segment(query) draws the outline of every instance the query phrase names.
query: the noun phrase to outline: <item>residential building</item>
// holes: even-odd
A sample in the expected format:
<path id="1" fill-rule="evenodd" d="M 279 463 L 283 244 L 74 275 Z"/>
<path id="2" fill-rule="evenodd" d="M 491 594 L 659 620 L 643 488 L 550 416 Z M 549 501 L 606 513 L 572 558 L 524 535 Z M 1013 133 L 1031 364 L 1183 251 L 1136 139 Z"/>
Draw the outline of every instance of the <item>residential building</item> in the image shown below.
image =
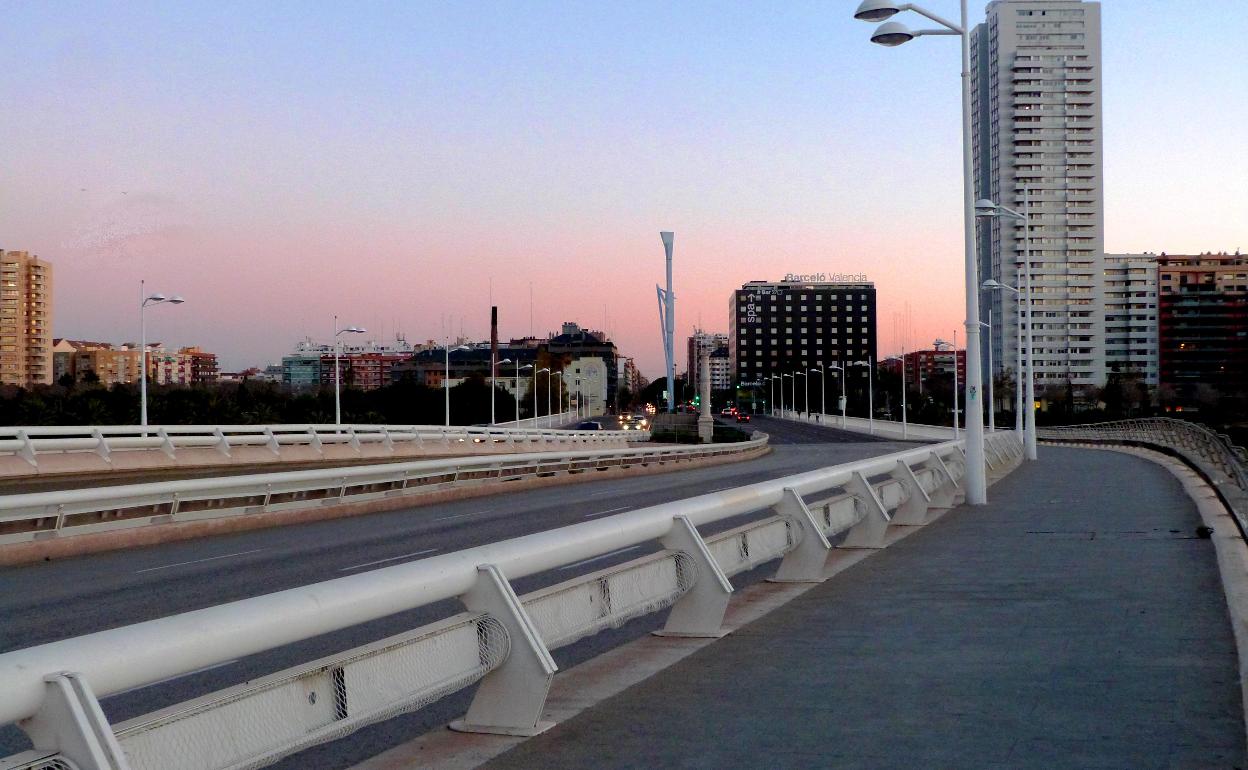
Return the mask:
<path id="1" fill-rule="evenodd" d="M 612 397 L 609 391 L 609 365 L 600 357 L 592 356 L 573 359 L 564 371 L 571 410 L 579 408 L 584 416 L 596 416 L 605 414 L 607 405 Z"/>
<path id="2" fill-rule="evenodd" d="M 409 360 L 417 349 L 401 337 L 392 342 L 367 341 L 360 343 L 344 343 L 338 349 L 339 376 L 341 384 L 367 390 L 383 387 L 392 381 L 392 370 L 395 365 Z M 321 343 L 308 338 L 298 343 L 292 353 L 283 357 L 281 365 L 281 381 L 285 387 L 296 391 L 313 389 L 319 386 L 332 387 L 334 383 L 335 348 L 333 344 Z"/>
<path id="3" fill-rule="evenodd" d="M 699 356 L 702 349 L 710 351 L 710 375 L 712 391 L 731 388 L 734 382 L 729 361 L 729 335 L 721 333 L 712 333 L 696 330 L 694 334 L 687 339 L 688 378 L 692 393 L 700 393 L 700 379 Z"/>
<path id="4" fill-rule="evenodd" d="M 618 383 L 618 352 L 615 345 L 604 332 L 584 329 L 574 322 L 564 322 L 560 335 L 552 335 L 545 343 L 545 348 L 555 369 L 565 368 L 575 359 L 595 357 L 602 359 L 606 365 L 606 403 L 614 404 Z"/>
<path id="5" fill-rule="evenodd" d="M 952 377 L 956 360 L 957 381 L 963 385 L 966 381 L 966 352 L 964 348 L 956 351 L 946 348 L 906 352 L 904 357 L 905 375 L 905 382 L 921 390 L 928 381 L 938 378 Z"/>
<path id="6" fill-rule="evenodd" d="M 1222 397 L 1244 397 L 1248 388 L 1248 255 L 1232 254 L 1169 255 L 1163 253 L 1157 256 L 1159 303 L 1159 381 L 1174 402 L 1190 408 L 1210 405 Z"/>
<path id="7" fill-rule="evenodd" d="M 782 282 L 750 281 L 734 292 L 730 300 L 729 369 L 733 381 L 741 387 L 766 388 L 769 376 L 791 373 L 804 377 L 811 368 L 826 365 L 847 366 L 849 393 L 865 392 L 869 382 L 870 366 L 853 366 L 857 361 L 875 361 L 877 349 L 876 314 L 876 289 L 871 282 Z M 829 399 L 841 395 L 835 372 L 824 375 Z"/>
<path id="8" fill-rule="evenodd" d="M 1104 316 L 1103 235 L 1102 90 L 1100 3 L 1080 0 L 994 0 L 987 5 L 987 20 L 972 31 L 973 154 L 975 195 L 1020 211 L 1030 203 L 1030 220 L 1027 226 L 1032 293 L 1033 351 L 1037 387 L 1071 385 L 1077 393 L 1090 397 L 1105 381 L 1107 363 Z M 991 278 L 1016 287 L 1024 284 L 1024 224 L 999 216 L 979 221 L 977 240 L 981 280 Z M 997 374 L 1014 366 L 1019 305 L 1012 293 L 985 292 L 980 299 L 996 320 L 990 340 Z"/>
<path id="9" fill-rule="evenodd" d="M 24 251 L 0 251 L 0 384 L 18 385 L 47 384 L 53 382 L 52 304 L 52 264 Z"/>
<path id="10" fill-rule="evenodd" d="M 56 381 L 69 374 L 77 383 L 93 379 L 104 385 L 138 383 L 141 363 L 141 351 L 139 346 L 132 343 L 116 345 L 111 343 L 57 338 L 52 347 L 53 365 Z M 169 384 L 174 385 L 209 384 L 217 381 L 217 356 L 197 346 L 184 347 L 175 352 L 166 349 L 159 343 L 148 345 L 147 364 L 149 382 L 155 385 Z"/>
<path id="11" fill-rule="evenodd" d="M 1158 277 L 1157 254 L 1146 253 L 1142 254 L 1104 254 L 1104 278 L 1105 334 L 1107 374 L 1138 379 L 1147 386 L 1158 385 Z"/>

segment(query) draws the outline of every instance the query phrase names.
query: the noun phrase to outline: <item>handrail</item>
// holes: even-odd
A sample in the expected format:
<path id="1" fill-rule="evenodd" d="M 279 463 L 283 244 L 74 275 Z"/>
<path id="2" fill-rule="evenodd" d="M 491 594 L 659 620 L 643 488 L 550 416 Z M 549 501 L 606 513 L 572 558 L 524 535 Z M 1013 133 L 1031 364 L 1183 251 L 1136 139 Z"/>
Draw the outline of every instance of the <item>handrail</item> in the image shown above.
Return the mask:
<path id="1" fill-rule="evenodd" d="M 473 615 L 457 617 L 455 629 L 491 618 L 508 639 L 491 647 L 491 666 L 510 671 L 504 678 L 484 681 L 466 719 L 466 729 L 532 729 L 541 712 L 548 683 L 556 668 L 531 616 L 538 601 L 559 601 L 550 588 L 517 600 L 509 582 L 658 540 L 679 565 L 646 557 L 614 569 L 666 570 L 680 585 L 662 595 L 676 601 L 666 629 L 682 635 L 705 635 L 718 629 L 732 589 L 725 575 L 753 566 L 748 560 L 736 566 L 720 561 L 754 551 L 733 544 L 755 536 L 761 552 L 784 556 L 779 577 L 792 580 L 820 579 L 829 546 L 826 537 L 846 532 L 846 546 L 882 548 L 891 510 L 898 523 L 923 524 L 929 506 L 950 508 L 965 470 L 963 442 L 950 441 L 675 501 L 337 579 L 0 654 L 0 724 L 19 721 L 42 736 L 41 752 L 65 751 L 78 737 L 119 753 L 112 729 L 103 719 L 95 699 L 440 601 L 458 597 Z M 332 661 L 262 680 L 252 687 L 270 688 L 306 675 L 351 682 Z M 767 509 L 776 515 L 704 540 L 695 527 Z M 1001 457 L 1020 458 L 1023 448 L 1014 437 L 1002 433 L 988 438 Z M 231 691 L 195 701 L 197 709 L 235 701 L 246 693 Z M 78 713 L 99 716 L 72 724 L 61 705 L 64 697 L 77 698 Z M 633 612 L 653 611 L 669 604 L 640 598 Z M 610 577 L 599 571 L 579 581 L 593 590 Z M 375 645 L 341 654 L 335 661 L 377 652 Z M 349 696 L 344 696 L 341 713 L 351 716 Z M 423 630 L 426 635 L 446 626 L 450 619 Z M 138 720 L 145 725 L 159 724 L 159 715 Z M 256 749 L 277 757 L 281 746 Z M 193 713 L 182 706 L 171 719 Z M 588 633 L 603 625 L 589 618 Z M 586 606 L 573 592 L 574 606 Z M 505 708 L 489 701 L 509 700 Z M 282 745 L 295 746 L 298 736 Z"/>

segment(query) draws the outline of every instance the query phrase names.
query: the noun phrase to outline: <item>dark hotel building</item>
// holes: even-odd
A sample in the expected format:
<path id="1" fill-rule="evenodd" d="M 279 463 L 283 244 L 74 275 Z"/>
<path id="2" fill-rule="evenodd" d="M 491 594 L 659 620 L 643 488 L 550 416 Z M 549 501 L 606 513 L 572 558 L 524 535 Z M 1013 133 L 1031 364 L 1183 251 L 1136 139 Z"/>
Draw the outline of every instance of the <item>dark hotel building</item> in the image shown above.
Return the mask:
<path id="1" fill-rule="evenodd" d="M 1180 403 L 1195 404 L 1201 385 L 1220 396 L 1243 397 L 1248 390 L 1248 254 L 1163 255 L 1158 256 L 1159 340 L 1159 372 L 1161 385 L 1171 387 Z"/>
<path id="2" fill-rule="evenodd" d="M 732 293 L 730 304 L 730 369 L 739 387 L 768 387 L 767 377 L 803 371 L 823 365 L 847 366 L 850 376 L 847 382 L 850 391 L 865 390 L 869 366 L 854 364 L 861 361 L 875 362 L 877 350 L 876 319 L 876 292 L 873 282 L 784 281 L 780 282 L 752 281 Z M 826 375 L 829 399 L 840 394 L 839 374 L 829 370 Z M 819 375 L 813 372 L 814 382 L 810 383 L 813 402 Z M 804 391 L 804 382 L 797 389 Z"/>

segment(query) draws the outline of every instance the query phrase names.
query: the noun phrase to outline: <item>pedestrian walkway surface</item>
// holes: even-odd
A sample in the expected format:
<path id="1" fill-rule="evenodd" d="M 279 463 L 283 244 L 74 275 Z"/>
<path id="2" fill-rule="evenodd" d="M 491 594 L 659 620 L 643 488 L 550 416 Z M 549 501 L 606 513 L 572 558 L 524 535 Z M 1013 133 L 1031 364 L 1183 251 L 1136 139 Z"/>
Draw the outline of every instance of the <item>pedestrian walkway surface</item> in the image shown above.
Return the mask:
<path id="1" fill-rule="evenodd" d="M 676 665 L 501 755 L 489 768 L 774 767 L 1080 767 L 1085 768 L 1244 767 L 1245 737 L 1235 650 L 1212 543 L 1194 535 L 1201 519 L 1171 474 L 1144 459 L 1112 452 L 1042 447 L 1040 461 L 1024 465 L 990 489 L 991 504 L 982 508 L 963 507 Z"/>

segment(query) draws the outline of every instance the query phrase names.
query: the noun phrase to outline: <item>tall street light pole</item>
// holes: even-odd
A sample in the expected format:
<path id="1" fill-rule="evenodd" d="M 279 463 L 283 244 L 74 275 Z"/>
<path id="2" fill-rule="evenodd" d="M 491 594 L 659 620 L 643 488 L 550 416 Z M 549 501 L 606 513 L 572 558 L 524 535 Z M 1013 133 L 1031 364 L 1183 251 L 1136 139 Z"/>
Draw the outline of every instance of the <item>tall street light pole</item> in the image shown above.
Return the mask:
<path id="1" fill-rule="evenodd" d="M 1035 460 L 1037 456 L 1035 417 L 1034 374 L 1034 353 L 1031 314 L 1032 298 L 1030 252 L 1030 212 L 1029 189 L 1024 187 L 1023 193 L 1024 197 L 1023 212 L 1019 212 L 986 199 L 976 201 L 976 216 L 987 217 L 1006 217 L 1023 223 L 1024 230 L 1023 239 L 1024 252 L 1022 272 L 1022 285 L 1017 288 L 1008 287 L 994 280 L 985 281 L 985 287 L 994 289 L 999 287 L 1019 293 L 1023 308 L 1022 322 L 1026 329 L 1027 370 L 1023 405 L 1025 409 L 1024 438 L 1025 454 L 1029 460 Z"/>
<path id="2" fill-rule="evenodd" d="M 563 394 L 562 392 L 564 387 L 563 372 L 563 371 L 554 372 L 554 376 L 559 378 L 558 392 L 560 397 L 557 401 L 561 414 L 563 414 Z M 553 418 L 548 405 L 548 427 L 553 427 Z M 548 387 L 548 401 L 550 395 Z"/>
<path id="3" fill-rule="evenodd" d="M 147 352 L 145 314 L 145 308 L 149 305 L 164 304 L 182 304 L 185 300 L 179 295 L 167 296 L 161 293 L 147 295 L 145 289 L 145 281 L 141 280 L 140 284 L 141 294 L 140 314 L 141 328 L 141 363 L 140 370 L 141 426 L 145 428 L 148 424 L 147 403 Z"/>
<path id="4" fill-rule="evenodd" d="M 901 45 L 917 37 L 932 35 L 958 35 L 961 42 L 961 83 L 963 164 L 963 208 L 966 318 L 964 322 L 967 341 L 967 360 L 966 501 L 973 505 L 986 504 L 987 496 L 983 412 L 980 396 L 982 382 L 978 296 L 979 286 L 975 239 L 975 218 L 972 147 L 970 47 L 970 30 L 968 24 L 967 0 L 960 0 L 960 24 L 954 24 L 912 3 L 898 3 L 891 0 L 863 0 L 854 15 L 857 19 L 873 22 L 884 22 L 872 33 L 871 42 L 890 47 Z M 912 11 L 940 25 L 939 29 L 910 30 L 903 24 L 887 20 L 901 11 Z"/>
<path id="5" fill-rule="evenodd" d="M 955 331 L 955 342 L 950 343 L 942 339 L 938 339 L 934 341 L 933 345 L 938 351 L 941 346 L 948 346 L 952 349 L 953 357 L 952 367 L 953 371 L 953 406 L 952 423 L 955 441 L 959 436 L 959 427 L 958 420 L 959 404 L 957 364 L 956 330 Z"/>
<path id="6" fill-rule="evenodd" d="M 537 376 L 542 373 L 546 373 L 547 377 L 547 389 L 548 421 L 549 423 L 550 403 L 550 368 L 543 368 L 534 372 L 534 386 L 533 390 L 534 406 L 534 412 L 533 425 L 537 428 L 540 424 L 538 418 L 537 381 Z"/>
<path id="7" fill-rule="evenodd" d="M 859 361 L 850 362 L 849 366 L 863 366 L 867 367 L 869 376 L 868 391 L 868 411 L 869 433 L 872 436 L 874 431 L 873 420 L 874 415 L 873 398 L 874 366 L 870 360 L 863 360 Z"/>
<path id="8" fill-rule="evenodd" d="M 847 402 L 846 391 L 846 375 L 845 368 L 839 365 L 829 364 L 826 368 L 838 371 L 842 386 L 839 405 L 841 414 L 841 422 L 842 428 L 847 428 L 846 411 Z"/>
<path id="9" fill-rule="evenodd" d="M 498 361 L 493 365 L 491 380 L 491 422 L 493 425 L 494 419 L 494 391 L 495 373 L 496 367 L 513 362 L 509 358 L 505 358 Z M 518 420 L 518 410 L 517 412 L 517 422 Z"/>
<path id="10" fill-rule="evenodd" d="M 459 346 L 453 349 L 450 347 L 449 340 L 447 336 L 445 348 L 445 373 L 443 386 L 444 392 L 444 426 L 450 427 L 450 362 L 449 358 L 450 352 L 457 352 L 470 349 L 466 346 Z"/>
<path id="11" fill-rule="evenodd" d="M 826 375 L 824 365 L 820 364 L 817 368 L 811 368 L 810 371 L 813 372 L 818 371 L 821 379 L 820 385 L 821 403 L 821 423 L 826 421 Z"/>
<path id="12" fill-rule="evenodd" d="M 988 365 L 987 397 L 989 421 L 989 432 L 995 432 L 995 405 L 994 388 L 995 372 L 993 364 L 992 323 L 992 311 L 990 308 L 987 312 L 987 322 L 981 321 L 980 326 L 988 330 L 988 343 L 987 347 Z"/>
<path id="13" fill-rule="evenodd" d="M 335 424 L 339 429 L 342 424 L 341 418 L 340 397 L 340 335 L 347 333 L 365 333 L 366 329 L 354 326 L 338 329 L 338 316 L 334 315 L 333 319 L 334 327 L 334 383 L 335 405 Z"/>
<path id="14" fill-rule="evenodd" d="M 520 418 L 520 394 L 519 387 L 520 371 L 534 368 L 532 365 L 526 365 L 522 368 L 518 359 L 515 362 L 516 367 L 515 382 L 515 420 L 518 425 Z"/>

